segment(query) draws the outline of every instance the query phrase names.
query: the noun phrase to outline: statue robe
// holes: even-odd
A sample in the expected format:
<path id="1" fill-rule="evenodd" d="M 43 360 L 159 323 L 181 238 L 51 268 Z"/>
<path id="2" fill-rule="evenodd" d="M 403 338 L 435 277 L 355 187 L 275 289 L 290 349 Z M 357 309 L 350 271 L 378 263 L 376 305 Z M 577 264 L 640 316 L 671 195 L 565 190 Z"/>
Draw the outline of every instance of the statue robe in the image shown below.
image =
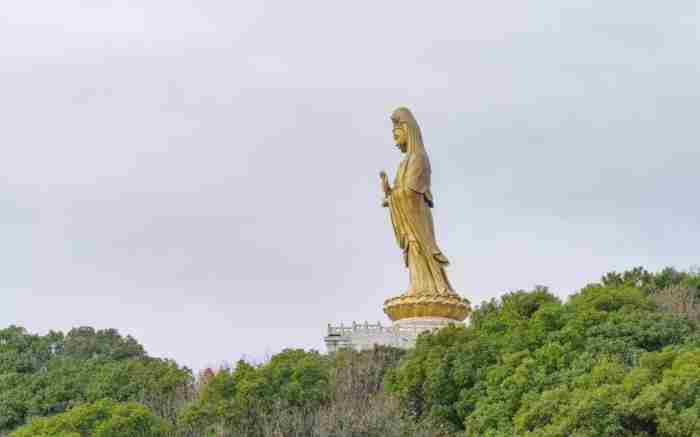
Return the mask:
<path id="1" fill-rule="evenodd" d="M 410 272 L 410 287 L 406 294 L 455 294 L 443 268 L 450 263 L 437 246 L 431 209 L 433 205 L 433 199 L 430 190 L 430 164 L 426 153 L 408 153 L 399 166 L 394 184 L 388 201 L 391 214 L 391 219 L 398 245 L 403 250 L 405 263 Z"/>

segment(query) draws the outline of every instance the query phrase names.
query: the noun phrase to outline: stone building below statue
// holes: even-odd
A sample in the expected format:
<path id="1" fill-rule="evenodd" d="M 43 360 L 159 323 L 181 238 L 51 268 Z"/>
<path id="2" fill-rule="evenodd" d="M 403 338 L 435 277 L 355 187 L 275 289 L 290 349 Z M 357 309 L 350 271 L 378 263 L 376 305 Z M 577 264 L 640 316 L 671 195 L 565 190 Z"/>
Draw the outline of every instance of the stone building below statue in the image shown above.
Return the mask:
<path id="1" fill-rule="evenodd" d="M 331 353 L 344 348 L 353 349 L 359 351 L 371 349 L 376 345 L 383 346 L 390 346 L 404 349 L 413 347 L 419 335 L 424 332 L 436 330 L 451 324 L 458 325 L 464 324 L 451 319 L 441 318 L 418 318 L 414 319 L 406 319 L 395 322 L 392 326 L 385 326 L 378 322 L 373 324 L 368 322 L 360 323 L 353 322 L 352 325 L 346 326 L 342 324 L 338 326 L 328 325 L 328 331 L 324 339 L 327 351 Z"/>

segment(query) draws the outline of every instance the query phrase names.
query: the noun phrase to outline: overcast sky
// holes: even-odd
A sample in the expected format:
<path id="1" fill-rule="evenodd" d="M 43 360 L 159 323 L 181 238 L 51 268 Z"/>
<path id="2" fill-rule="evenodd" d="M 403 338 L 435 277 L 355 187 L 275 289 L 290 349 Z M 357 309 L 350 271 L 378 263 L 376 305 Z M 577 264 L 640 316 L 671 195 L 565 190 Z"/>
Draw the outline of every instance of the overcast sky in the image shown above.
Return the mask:
<path id="1" fill-rule="evenodd" d="M 432 163 L 438 242 L 453 264 L 448 273 L 456 289 L 475 304 L 512 290 L 547 284 L 563 298 L 609 271 L 642 265 L 653 271 L 669 265 L 684 269 L 700 264 L 699 142 L 700 58 L 698 3 L 694 0 L 658 1 L 366 1 L 4 0 L 0 6 L 0 326 L 18 324 L 37 334 L 86 324 L 135 336 L 153 355 L 171 358 L 196 369 L 246 357 L 259 360 L 286 347 L 322 348 L 327 322 L 388 321 L 380 309 L 384 300 L 405 290 L 408 280 L 379 191 L 378 170 L 394 172 L 401 156 L 392 145 L 390 112 L 407 104 L 418 118 Z"/>

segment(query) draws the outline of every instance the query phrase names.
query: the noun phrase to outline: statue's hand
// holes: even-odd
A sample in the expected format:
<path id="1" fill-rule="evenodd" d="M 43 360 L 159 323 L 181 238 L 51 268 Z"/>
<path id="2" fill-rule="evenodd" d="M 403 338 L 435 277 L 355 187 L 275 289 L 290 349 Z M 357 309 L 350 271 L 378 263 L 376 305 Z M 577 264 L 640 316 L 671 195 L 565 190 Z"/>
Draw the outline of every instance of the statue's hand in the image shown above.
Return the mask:
<path id="1" fill-rule="evenodd" d="M 389 197 L 391 193 L 391 189 L 386 172 L 382 170 L 380 173 L 381 185 L 382 190 L 387 198 L 388 197 Z"/>

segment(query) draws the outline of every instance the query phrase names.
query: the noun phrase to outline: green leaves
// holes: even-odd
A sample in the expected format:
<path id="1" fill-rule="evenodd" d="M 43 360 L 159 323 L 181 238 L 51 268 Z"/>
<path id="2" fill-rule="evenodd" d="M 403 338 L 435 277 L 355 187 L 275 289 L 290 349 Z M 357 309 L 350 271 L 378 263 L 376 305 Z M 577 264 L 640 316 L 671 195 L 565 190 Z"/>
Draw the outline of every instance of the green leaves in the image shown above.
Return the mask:
<path id="1" fill-rule="evenodd" d="M 68 357 L 82 360 L 103 358 L 109 360 L 121 360 L 130 358 L 145 357 L 145 352 L 143 348 L 136 340 L 129 336 L 123 337 L 114 329 L 99 330 L 89 327 L 81 327 L 73 329 L 66 334 L 62 347 L 63 354 Z"/>
<path id="2" fill-rule="evenodd" d="M 107 400 L 102 400 L 94 403 L 78 406 L 65 413 L 46 418 L 39 418 L 13 432 L 9 437 L 54 437 L 58 436 L 73 437 L 122 437 L 126 436 L 143 437 L 164 437 L 173 429 L 165 421 L 155 416 L 152 412 L 142 405 L 135 403 L 117 403 Z"/>
<path id="3" fill-rule="evenodd" d="M 50 416 L 64 412 L 77 405 L 107 399 L 119 402 L 136 401 L 150 408 L 155 414 L 172 422 L 185 401 L 193 383 L 190 371 L 179 367 L 174 362 L 146 357 L 142 347 L 130 337 L 122 337 L 114 330 L 97 331 L 91 328 L 80 328 L 72 330 L 65 336 L 60 333 L 52 332 L 45 336 L 30 335 L 23 328 L 11 327 L 0 331 L 0 419 L 0 434 L 20 426 L 31 417 Z"/>
<path id="4" fill-rule="evenodd" d="M 617 436 L 624 437 L 695 437 L 700 435 L 700 337 L 696 323 L 700 313 L 700 273 L 667 269 L 655 274 L 636 268 L 625 272 L 605 274 L 600 283 L 589 285 L 563 303 L 545 287 L 505 294 L 501 299 L 484 303 L 474 311 L 469 328 L 452 326 L 420 337 L 415 348 L 407 352 L 387 347 L 362 352 L 342 351 L 330 356 L 296 349 L 284 350 L 265 364 L 253 365 L 241 360 L 234 368 L 207 373 L 195 384 L 191 372 L 172 361 L 148 357 L 139 343 L 114 331 L 85 327 L 38 337 L 17 326 L 0 330 L 0 435 L 15 429 L 12 437 L 158 436 L 181 437 L 306 435 L 310 436 L 362 436 L 571 437 Z"/>
<path id="5" fill-rule="evenodd" d="M 506 294 L 501 301 L 491 301 L 476 310 L 471 327 L 446 329 L 422 338 L 390 377 L 389 389 L 399 397 L 405 409 L 417 419 L 435 421 L 462 431 L 465 436 L 511 435 L 526 436 L 693 436 L 700 432 L 696 426 L 700 403 L 700 362 L 696 359 L 700 351 L 697 327 L 686 318 L 660 312 L 643 288 L 688 281 L 690 276 L 667 270 L 657 276 L 637 269 L 630 272 L 606 275 L 602 284 L 592 284 L 563 304 L 543 288 Z"/>
<path id="6" fill-rule="evenodd" d="M 262 427 L 266 416 L 280 409 L 290 409 L 304 411 L 316 409 L 328 402 L 331 394 L 331 359 L 316 352 L 307 352 L 296 349 L 290 349 L 273 356 L 269 363 L 256 367 L 242 361 L 237 364 L 235 370 L 222 369 L 205 383 L 201 390 L 199 399 L 187 406 L 179 415 L 178 424 L 184 430 L 214 430 L 222 427 L 243 430 L 251 435 L 262 435 Z"/>
<path id="7" fill-rule="evenodd" d="M 602 358 L 593 368 L 589 374 L 584 374 L 567 383 L 533 396 L 524 403 L 513 419 L 516 434 L 526 436 L 610 435 L 631 436 L 641 435 L 691 437 L 700 432 L 698 417 L 700 373 L 699 351 L 681 352 L 669 350 L 661 352 L 645 353 L 641 360 L 642 366 L 629 370 L 620 361 L 610 357 Z"/>

